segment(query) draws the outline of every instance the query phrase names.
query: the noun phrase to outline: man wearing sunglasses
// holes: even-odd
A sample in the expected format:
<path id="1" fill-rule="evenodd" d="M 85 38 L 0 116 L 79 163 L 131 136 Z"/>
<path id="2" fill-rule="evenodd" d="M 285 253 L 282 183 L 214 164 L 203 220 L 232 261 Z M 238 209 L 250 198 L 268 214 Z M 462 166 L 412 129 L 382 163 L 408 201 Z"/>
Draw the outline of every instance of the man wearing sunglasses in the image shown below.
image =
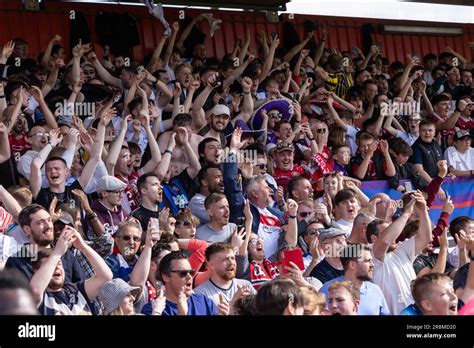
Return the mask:
<path id="1" fill-rule="evenodd" d="M 164 256 L 159 265 L 159 277 L 165 287 L 166 306 L 162 314 L 167 316 L 182 315 L 215 315 L 220 312 L 214 302 L 209 298 L 201 294 L 197 294 L 193 292 L 193 277 L 196 273 L 196 270 L 192 269 L 187 256 L 183 251 L 174 251 Z M 148 305 L 148 303 L 143 310 L 144 313 Z"/>

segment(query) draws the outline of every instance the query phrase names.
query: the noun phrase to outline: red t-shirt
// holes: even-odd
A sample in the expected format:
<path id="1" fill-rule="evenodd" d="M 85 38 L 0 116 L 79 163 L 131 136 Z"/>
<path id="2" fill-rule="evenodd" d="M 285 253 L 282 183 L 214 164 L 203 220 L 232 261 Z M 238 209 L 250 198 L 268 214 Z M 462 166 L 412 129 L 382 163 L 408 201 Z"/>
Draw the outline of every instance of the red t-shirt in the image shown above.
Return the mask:
<path id="1" fill-rule="evenodd" d="M 131 212 L 138 208 L 139 202 L 139 194 L 137 186 L 137 181 L 140 176 L 140 171 L 136 172 L 133 172 L 128 178 L 124 178 L 117 174 L 115 177 L 128 184 L 127 185 L 124 190 L 124 195 L 122 195 L 122 209 L 130 216 Z"/>
<path id="2" fill-rule="evenodd" d="M 308 179 L 310 179 L 311 175 L 308 169 L 303 167 L 304 166 L 297 165 L 295 164 L 292 169 L 288 171 L 284 171 L 278 168 L 274 168 L 274 178 L 278 186 L 282 186 L 283 187 L 285 192 L 287 191 L 288 184 L 291 179 L 296 176 L 303 176 Z"/>
<path id="3" fill-rule="evenodd" d="M 9 137 L 8 137 L 10 145 L 11 150 L 11 154 L 15 161 L 19 161 L 20 156 L 21 156 L 27 151 L 31 148 L 31 146 L 27 141 L 27 134 L 23 132 L 24 133 L 22 133 L 18 135 L 9 134 Z"/>

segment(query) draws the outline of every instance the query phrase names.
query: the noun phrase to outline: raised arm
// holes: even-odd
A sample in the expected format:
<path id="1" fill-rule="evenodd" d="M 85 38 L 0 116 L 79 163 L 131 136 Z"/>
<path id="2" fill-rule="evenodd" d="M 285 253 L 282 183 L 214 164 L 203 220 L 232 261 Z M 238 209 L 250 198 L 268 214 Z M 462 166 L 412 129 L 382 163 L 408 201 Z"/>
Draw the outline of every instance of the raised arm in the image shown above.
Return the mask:
<path id="1" fill-rule="evenodd" d="M 114 175 L 114 169 L 122 148 L 126 133 L 128 126 L 128 122 L 132 120 L 132 115 L 128 115 L 122 118 L 120 133 L 113 143 L 111 147 L 109 147 L 109 151 L 106 163 L 107 169 L 109 175 Z"/>
<path id="2" fill-rule="evenodd" d="M 31 94 L 39 104 L 40 109 L 43 113 L 45 118 L 46 124 L 46 126 L 50 129 L 54 129 L 58 128 L 58 123 L 57 125 L 56 119 L 46 103 L 42 92 L 38 87 L 34 86 L 32 86 L 30 92 Z"/>
<path id="3" fill-rule="evenodd" d="M 43 96 L 47 96 L 49 93 L 54 87 L 56 83 L 58 76 L 59 68 L 64 67 L 64 62 L 62 59 L 58 58 L 54 61 L 53 67 L 50 73 L 47 78 L 46 83 L 42 86 L 41 90 L 43 94 Z"/>
<path id="4" fill-rule="evenodd" d="M 145 244 L 135 265 L 130 275 L 129 285 L 134 286 L 138 286 L 144 289 L 145 285 L 150 270 L 152 250 L 154 242 L 153 239 L 153 235 L 159 235 L 159 231 L 154 230 L 149 223 L 147 230 L 143 232 L 146 233 Z"/>
<path id="5" fill-rule="evenodd" d="M 38 304 L 41 304 L 45 292 L 50 282 L 56 268 L 61 258 L 66 252 L 72 244 L 75 237 L 74 230 L 68 226 L 66 226 L 57 241 L 54 249 L 51 255 L 47 258 L 42 260 L 41 266 L 34 273 L 30 281 L 30 286 L 33 293 L 33 297 Z"/>
<path id="6" fill-rule="evenodd" d="M 397 131 L 392 125 L 392 123 L 394 119 L 394 111 L 396 111 L 392 108 L 389 108 L 388 104 L 384 103 L 379 107 L 381 107 L 380 116 L 385 115 L 386 115 L 385 121 L 383 126 L 386 131 L 391 135 L 395 137 L 397 136 Z"/>
<path id="7" fill-rule="evenodd" d="M 283 57 L 283 61 L 288 62 L 290 62 L 294 56 L 304 48 L 313 37 L 313 31 L 309 31 L 305 39 L 300 43 L 291 48 L 289 52 Z"/>
<path id="8" fill-rule="evenodd" d="M 99 123 L 96 136 L 91 151 L 90 157 L 83 169 L 81 176 L 77 179 L 82 188 L 86 188 L 93 176 L 99 161 L 100 161 L 104 144 L 105 135 L 105 131 L 106 127 L 116 113 L 115 109 L 108 108 L 102 115 Z"/>
<path id="9" fill-rule="evenodd" d="M 333 104 L 333 100 L 331 96 L 330 95 L 327 99 L 326 103 L 328 107 L 330 115 L 334 120 L 337 126 L 341 127 L 345 131 L 347 131 L 347 126 L 340 118 L 336 110 L 334 109 Z"/>
<path id="10" fill-rule="evenodd" d="M 10 143 L 9 145 L 8 132 L 7 128 L 1 121 L 0 124 L 0 164 L 7 161 L 11 156 Z"/>
<path id="11" fill-rule="evenodd" d="M 104 260 L 100 255 L 84 242 L 79 232 L 74 230 L 72 227 L 67 226 L 65 229 L 73 232 L 74 237 L 72 245 L 83 254 L 92 267 L 94 271 L 95 275 L 92 277 L 85 280 L 84 287 L 86 293 L 89 299 L 92 300 L 96 298 L 99 294 L 104 284 L 108 281 L 112 280 L 113 276 L 112 272 Z"/>
<path id="12" fill-rule="evenodd" d="M 285 239 L 286 243 L 290 246 L 297 246 L 298 234 L 297 221 L 296 217 L 297 215 L 298 205 L 295 200 L 290 199 L 289 198 L 287 202 L 288 206 L 288 211 L 289 215 L 288 224 L 288 228 L 285 234 Z"/>
<path id="13" fill-rule="evenodd" d="M 436 123 L 436 131 L 450 129 L 454 127 L 460 116 L 467 106 L 467 102 L 464 100 L 460 100 L 458 104 L 458 107 L 459 111 L 455 111 L 445 122 L 440 121 Z"/>
<path id="14" fill-rule="evenodd" d="M 113 76 L 106 70 L 97 58 L 95 52 L 90 53 L 90 59 L 94 66 L 99 76 L 101 77 L 103 81 L 111 86 L 118 88 L 121 88 L 121 81 L 120 79 Z"/>
<path id="15" fill-rule="evenodd" d="M 17 118 L 20 114 L 23 101 L 23 94 L 24 89 L 23 86 L 18 89 L 18 91 L 14 97 L 16 98 L 16 103 L 14 107 L 9 109 L 12 111 L 9 114 L 5 115 L 5 113 L 8 109 L 4 111 L 3 118 L 3 122 L 9 131 L 6 133 L 10 133 L 16 123 Z"/>
<path id="16" fill-rule="evenodd" d="M 262 81 L 266 78 L 271 70 L 273 63 L 274 57 L 276 50 L 279 45 L 280 41 L 277 35 L 272 39 L 270 46 L 269 52 L 264 62 L 261 73 L 258 80 Z"/>
<path id="17" fill-rule="evenodd" d="M 48 44 L 48 45 L 44 53 L 42 58 L 41 63 L 44 66 L 49 67 L 50 60 L 51 56 L 52 49 L 55 44 L 59 44 L 59 41 L 60 43 L 62 39 L 60 35 L 56 34 L 51 40 Z"/>
<path id="18" fill-rule="evenodd" d="M 372 251 L 375 258 L 381 261 L 383 261 L 386 253 L 391 244 L 396 241 L 401 232 L 408 221 L 408 219 L 413 211 L 415 204 L 416 200 L 412 199 L 405 207 L 403 212 L 400 217 L 391 223 L 385 230 L 381 232 L 379 236 L 373 245 Z"/>
<path id="19" fill-rule="evenodd" d="M 179 40 L 176 45 L 180 50 L 184 48 L 184 41 L 186 40 L 195 24 L 198 22 L 203 20 L 204 18 L 205 17 L 201 14 L 200 14 L 190 22 L 190 23 L 183 31 L 181 35 Z"/>
<path id="20" fill-rule="evenodd" d="M 237 116 L 236 119 L 240 119 L 246 122 L 249 120 L 253 112 L 254 108 L 254 102 L 251 93 L 252 80 L 248 77 L 244 77 L 241 82 L 243 94 L 243 100 L 240 112 Z"/>
<path id="21" fill-rule="evenodd" d="M 167 38 L 164 35 L 160 40 L 158 44 L 153 53 L 149 63 L 146 68 L 149 71 L 154 72 L 155 70 L 155 66 L 160 57 L 165 43 Z"/>
<path id="22" fill-rule="evenodd" d="M 250 47 L 251 39 L 251 33 L 249 28 L 247 28 L 246 33 L 245 40 L 241 49 L 240 53 L 238 57 L 238 61 L 239 63 L 244 61 L 246 56 L 247 56 L 249 45 Z"/>
<path id="23" fill-rule="evenodd" d="M 175 43 L 177 34 L 179 30 L 179 23 L 175 21 L 172 25 L 172 32 L 165 54 L 163 61 L 164 61 L 164 65 L 165 67 L 169 65 L 169 62 L 173 52 L 173 50 Z"/>
<path id="24" fill-rule="evenodd" d="M 155 173 L 160 181 L 164 178 L 169 168 L 170 163 L 172 154 L 176 145 L 176 133 L 174 133 L 170 136 L 167 148 L 162 156 L 162 159 L 158 166 L 155 170 Z"/>
<path id="25" fill-rule="evenodd" d="M 313 59 L 315 66 L 317 66 L 322 56 L 324 51 L 325 43 L 327 39 L 328 32 L 326 26 L 324 26 L 323 31 L 322 37 L 318 45 L 314 55 Z"/>
<path id="26" fill-rule="evenodd" d="M 30 186 L 31 191 L 35 200 L 41 188 L 42 182 L 41 172 L 41 168 L 45 162 L 52 149 L 58 145 L 62 140 L 62 136 L 60 132 L 59 128 L 49 131 L 49 140 L 47 144 L 43 147 L 35 157 L 31 163 Z"/>
<path id="27" fill-rule="evenodd" d="M 420 190 L 412 194 L 412 196 L 416 201 L 415 208 L 418 214 L 420 223 L 419 228 L 416 234 L 415 241 L 416 254 L 420 254 L 430 241 L 432 241 L 432 236 L 431 223 L 426 202 Z"/>
<path id="28" fill-rule="evenodd" d="M 4 185 L 0 185 L 0 201 L 3 205 L 7 211 L 9 213 L 12 215 L 15 222 L 18 222 L 18 216 L 20 212 L 22 209 L 18 202 L 16 200 L 3 186 Z"/>
<path id="29" fill-rule="evenodd" d="M 189 142 L 189 138 L 188 131 L 185 127 L 179 127 L 177 130 L 177 137 L 180 143 L 183 144 L 187 157 L 189 161 L 189 166 L 187 170 L 189 176 L 194 179 L 197 175 L 201 167 L 199 160 L 195 152 Z"/>

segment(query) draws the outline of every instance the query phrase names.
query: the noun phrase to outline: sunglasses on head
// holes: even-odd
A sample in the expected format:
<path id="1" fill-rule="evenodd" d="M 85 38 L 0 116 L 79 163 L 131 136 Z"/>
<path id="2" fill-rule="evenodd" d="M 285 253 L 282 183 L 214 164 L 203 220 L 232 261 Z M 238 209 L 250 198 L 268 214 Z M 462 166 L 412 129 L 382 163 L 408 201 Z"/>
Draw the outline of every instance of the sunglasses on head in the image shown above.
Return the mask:
<path id="1" fill-rule="evenodd" d="M 170 270 L 171 273 L 175 273 L 179 275 L 180 278 L 185 278 L 189 273 L 193 278 L 196 273 L 196 270 L 192 269 L 190 270 Z"/>
<path id="2" fill-rule="evenodd" d="M 126 236 L 121 236 L 121 238 L 125 241 L 130 241 L 132 238 L 131 236 L 130 236 L 124 235 Z M 133 239 L 134 242 L 138 242 L 142 239 L 139 237 L 133 237 Z"/>

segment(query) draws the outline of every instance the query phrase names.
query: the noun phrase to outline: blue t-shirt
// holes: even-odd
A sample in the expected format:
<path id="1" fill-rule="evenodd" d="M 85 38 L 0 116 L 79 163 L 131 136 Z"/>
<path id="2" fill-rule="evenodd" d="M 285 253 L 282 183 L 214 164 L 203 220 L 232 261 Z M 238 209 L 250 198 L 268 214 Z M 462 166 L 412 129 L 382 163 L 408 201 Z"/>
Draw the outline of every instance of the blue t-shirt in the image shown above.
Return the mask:
<path id="1" fill-rule="evenodd" d="M 411 304 L 403 310 L 400 314 L 401 315 L 414 316 L 418 316 L 423 315 L 421 311 L 417 305 L 415 304 Z"/>
<path id="2" fill-rule="evenodd" d="M 188 299 L 188 316 L 195 316 L 216 315 L 218 311 L 217 307 L 212 300 L 205 296 L 201 294 L 192 294 Z M 163 312 L 163 315 L 170 316 L 174 316 L 178 314 L 177 304 L 174 303 L 166 299 L 166 306 Z M 150 301 L 142 309 L 141 313 L 147 315 L 152 315 L 152 306 Z"/>
<path id="3" fill-rule="evenodd" d="M 364 281 L 362 286 L 360 290 L 360 305 L 357 314 L 360 315 L 389 315 L 390 313 L 384 296 L 379 286 L 373 283 L 368 281 Z M 324 283 L 319 292 L 324 293 L 327 300 L 328 296 L 328 288 L 333 282 L 346 280 L 344 276 L 341 276 Z"/>

